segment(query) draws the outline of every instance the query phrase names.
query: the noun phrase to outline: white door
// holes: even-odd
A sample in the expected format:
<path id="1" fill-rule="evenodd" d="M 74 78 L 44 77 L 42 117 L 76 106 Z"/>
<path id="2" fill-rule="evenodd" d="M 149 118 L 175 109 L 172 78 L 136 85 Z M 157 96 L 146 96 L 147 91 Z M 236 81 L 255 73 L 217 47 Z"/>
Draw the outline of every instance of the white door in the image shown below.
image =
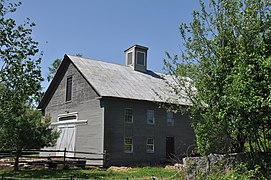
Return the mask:
<path id="1" fill-rule="evenodd" d="M 56 150 L 64 150 L 66 148 L 67 151 L 75 151 L 75 140 L 76 126 L 74 125 L 70 125 L 70 124 L 68 125 L 64 125 L 58 126 L 58 130 L 60 131 L 60 135 L 57 141 L 56 148 Z M 74 157 L 74 153 L 72 152 L 67 152 L 65 156 Z M 59 156 L 63 156 L 64 154 L 64 152 L 59 152 L 55 155 Z"/>

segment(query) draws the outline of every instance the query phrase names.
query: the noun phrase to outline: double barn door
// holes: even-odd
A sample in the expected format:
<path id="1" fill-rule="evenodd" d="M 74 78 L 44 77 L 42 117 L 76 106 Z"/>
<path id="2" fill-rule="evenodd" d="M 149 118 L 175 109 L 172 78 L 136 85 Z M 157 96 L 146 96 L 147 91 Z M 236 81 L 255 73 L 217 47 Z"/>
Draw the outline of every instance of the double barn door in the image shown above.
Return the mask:
<path id="1" fill-rule="evenodd" d="M 64 125 L 60 125 L 56 128 L 60 131 L 60 135 L 57 141 L 56 148 L 58 150 L 64 150 L 66 147 L 66 151 L 71 151 L 75 151 L 75 144 L 76 128 L 75 124 L 68 124 Z M 74 152 L 67 152 L 65 156 L 74 157 Z M 56 156 L 63 156 L 64 154 L 64 152 L 57 152 Z"/>

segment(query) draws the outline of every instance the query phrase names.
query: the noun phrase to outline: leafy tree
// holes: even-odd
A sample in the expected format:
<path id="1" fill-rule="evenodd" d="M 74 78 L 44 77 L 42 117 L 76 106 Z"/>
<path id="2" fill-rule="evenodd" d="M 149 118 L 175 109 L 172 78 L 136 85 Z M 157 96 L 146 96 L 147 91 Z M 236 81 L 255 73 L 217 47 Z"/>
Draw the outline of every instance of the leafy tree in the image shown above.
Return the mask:
<path id="1" fill-rule="evenodd" d="M 53 78 L 57 71 L 62 61 L 62 60 L 58 58 L 56 59 L 55 59 L 53 63 L 52 62 L 51 67 L 47 68 L 49 69 L 49 74 L 47 76 L 47 81 L 50 82 Z M 81 54 L 77 54 L 74 56 L 82 57 L 82 56 Z"/>
<path id="2" fill-rule="evenodd" d="M 48 68 L 49 70 L 49 74 L 47 76 L 47 81 L 50 82 L 53 78 L 56 73 L 58 68 L 60 65 L 62 61 L 62 60 L 58 58 L 55 60 L 54 61 L 51 65 L 52 66 Z"/>
<path id="3" fill-rule="evenodd" d="M 23 25 L 17 25 L 14 19 L 7 17 L 7 14 L 14 12 L 21 3 L 11 3 L 7 0 L 0 0 L 0 32 L 1 36 L 0 41 L 0 63 L 1 61 L 0 79 L 0 149 L 16 149 L 15 170 L 17 170 L 20 153 L 25 148 L 40 148 L 46 145 L 54 144 L 57 134 L 50 129 L 47 122 L 42 121 L 41 116 L 36 110 L 33 110 L 33 103 L 40 97 L 41 89 L 41 85 L 40 83 L 43 79 L 41 75 L 41 69 L 40 65 L 42 52 L 39 54 L 38 43 L 33 40 L 31 36 L 32 32 L 32 27 L 36 25 L 29 20 L 28 18 Z"/>
<path id="4" fill-rule="evenodd" d="M 56 142 L 59 133 L 55 132 L 50 128 L 49 129 L 50 123 L 50 117 L 46 115 L 43 119 L 41 112 L 38 110 L 34 110 L 25 105 L 25 109 L 21 109 L 21 116 L 15 115 L 9 118 L 7 123 L 3 123 L 0 132 L 0 143 L 2 149 L 8 149 L 15 148 L 16 152 L 15 157 L 15 170 L 18 170 L 19 158 L 21 155 L 23 149 L 32 149 L 53 146 Z"/>
<path id="5" fill-rule="evenodd" d="M 181 98 L 186 98 L 192 105 L 184 109 L 190 112 L 195 131 L 198 148 L 202 154 L 207 154 L 213 152 L 219 153 L 244 151 L 245 144 L 248 144 L 250 151 L 270 151 L 271 125 L 271 33 L 270 1 L 265 0 L 210 0 L 207 7 L 205 2 L 200 0 L 201 10 L 193 12 L 193 19 L 191 23 L 187 24 L 184 23 L 180 25 L 180 31 L 182 39 L 183 48 L 181 55 L 170 56 L 167 52 L 168 59 L 165 62 L 165 69 L 169 75 L 171 75 L 174 81 L 168 81 L 169 86 L 173 88 L 175 93 Z"/>

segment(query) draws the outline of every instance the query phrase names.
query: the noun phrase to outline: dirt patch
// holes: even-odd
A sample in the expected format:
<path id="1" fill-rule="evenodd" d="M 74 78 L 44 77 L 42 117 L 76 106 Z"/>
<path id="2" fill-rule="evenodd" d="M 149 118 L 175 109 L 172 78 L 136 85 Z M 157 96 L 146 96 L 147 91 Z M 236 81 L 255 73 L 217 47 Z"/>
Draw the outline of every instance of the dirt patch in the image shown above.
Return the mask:
<path id="1" fill-rule="evenodd" d="M 120 167 L 116 166 L 112 166 L 108 168 L 108 170 L 117 171 L 127 171 L 133 169 L 131 167 L 127 167 L 123 166 Z"/>
<path id="2" fill-rule="evenodd" d="M 173 165 L 169 165 L 165 166 L 164 170 L 165 169 L 169 170 L 174 169 L 183 169 L 183 164 L 175 164 Z"/>

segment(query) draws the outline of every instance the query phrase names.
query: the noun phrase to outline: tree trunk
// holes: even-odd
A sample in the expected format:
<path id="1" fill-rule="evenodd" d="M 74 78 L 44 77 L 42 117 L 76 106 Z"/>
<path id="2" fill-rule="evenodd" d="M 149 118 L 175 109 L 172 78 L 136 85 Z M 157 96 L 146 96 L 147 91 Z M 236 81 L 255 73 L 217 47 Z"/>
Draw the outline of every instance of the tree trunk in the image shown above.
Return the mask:
<path id="1" fill-rule="evenodd" d="M 16 149 L 15 159 L 14 170 L 14 171 L 18 171 L 19 169 L 19 158 L 21 155 L 21 151 L 23 150 L 20 149 Z"/>

